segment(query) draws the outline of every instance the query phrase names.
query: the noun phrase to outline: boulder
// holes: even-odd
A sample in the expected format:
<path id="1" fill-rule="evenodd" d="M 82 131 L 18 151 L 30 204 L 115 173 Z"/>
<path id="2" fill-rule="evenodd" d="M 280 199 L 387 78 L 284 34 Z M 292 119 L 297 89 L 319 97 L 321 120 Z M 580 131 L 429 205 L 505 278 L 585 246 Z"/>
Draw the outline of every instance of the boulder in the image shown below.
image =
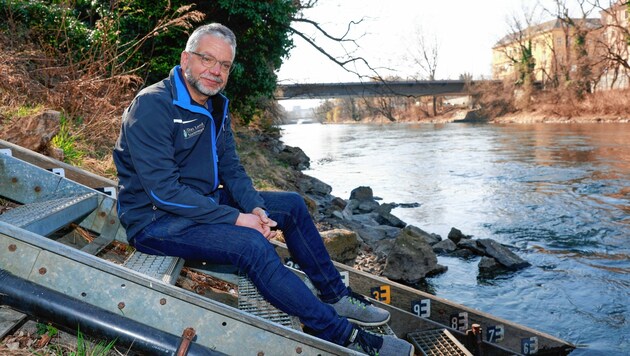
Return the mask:
<path id="1" fill-rule="evenodd" d="M 483 256 L 480 260 L 478 266 L 480 274 L 487 276 L 492 276 L 502 272 L 506 272 L 506 268 L 495 259 L 491 257 Z"/>
<path id="2" fill-rule="evenodd" d="M 453 252 L 457 249 L 457 245 L 451 240 L 450 239 L 446 239 L 444 240 L 436 243 L 432 245 L 432 248 L 435 253 L 440 254 L 449 254 Z"/>
<path id="3" fill-rule="evenodd" d="M 361 186 L 356 188 L 351 191 L 350 198 L 351 200 L 366 201 L 374 201 L 373 190 L 369 187 L 363 186 Z"/>
<path id="4" fill-rule="evenodd" d="M 403 228 L 407 225 L 402 220 L 390 213 L 393 207 L 391 204 L 383 204 L 374 209 L 377 214 L 376 220 L 379 224 L 392 226 L 394 227 Z"/>
<path id="5" fill-rule="evenodd" d="M 304 170 L 310 167 L 310 159 L 299 147 L 285 146 L 284 145 L 284 149 L 278 153 L 278 158 L 279 160 L 288 164 L 292 167 L 300 171 Z"/>
<path id="6" fill-rule="evenodd" d="M 358 200 L 358 204 L 357 208 L 352 212 L 355 213 L 369 213 L 374 211 L 379 208 L 379 203 L 374 200 L 368 200 L 364 201 Z"/>
<path id="7" fill-rule="evenodd" d="M 403 229 L 400 234 L 396 239 L 388 255 L 386 264 L 383 275 L 393 280 L 400 281 L 413 284 L 428 276 L 446 271 L 446 267 L 437 264 L 437 257 L 428 243 L 421 237 L 414 233 L 409 229 Z"/>
<path id="8" fill-rule="evenodd" d="M 304 175 L 297 182 L 298 187 L 303 193 L 321 196 L 325 196 L 331 199 L 333 198 L 330 195 L 331 192 L 333 188 L 329 185 L 316 178 Z"/>
<path id="9" fill-rule="evenodd" d="M 524 260 L 515 254 L 506 247 L 491 239 L 481 239 L 477 241 L 477 245 L 484 250 L 484 255 L 493 258 L 506 268 L 513 271 L 525 268 L 532 265 L 530 263 Z"/>
<path id="10" fill-rule="evenodd" d="M 357 257 L 360 245 L 357 234 L 352 231 L 344 229 L 332 229 L 321 233 L 325 245 L 332 259 L 344 263 L 352 262 Z"/>
<path id="11" fill-rule="evenodd" d="M 449 257 L 455 257 L 465 259 L 470 259 L 477 256 L 477 255 L 472 252 L 471 250 L 465 249 L 456 249 L 456 250 L 448 254 Z"/>
<path id="12" fill-rule="evenodd" d="M 382 240 L 392 239 L 396 239 L 400 233 L 400 229 L 385 225 L 365 226 L 361 224 L 357 224 L 360 225 L 351 229 L 357 232 L 362 241 L 368 245 L 373 247 Z"/>
<path id="13" fill-rule="evenodd" d="M 464 235 L 460 230 L 453 227 L 452 227 L 449 233 L 447 238 L 450 239 L 457 244 L 463 239 L 469 239 L 472 237 L 469 235 Z"/>
<path id="14" fill-rule="evenodd" d="M 409 235 L 410 234 L 420 237 L 425 240 L 428 244 L 432 245 L 442 240 L 441 236 L 437 234 L 433 233 L 429 233 L 417 227 L 412 225 L 409 225 L 405 227 L 405 229 Z"/>
<path id="15" fill-rule="evenodd" d="M 457 243 L 457 247 L 461 249 L 465 249 L 469 250 L 475 254 L 479 256 L 484 256 L 485 252 L 483 248 L 482 248 L 477 244 L 477 240 L 467 239 L 462 239 Z"/>
<path id="16" fill-rule="evenodd" d="M 5 125 L 3 129 L 3 139 L 10 142 L 28 149 L 45 154 L 49 154 L 50 146 L 50 142 L 54 136 L 58 134 L 60 129 L 61 113 L 53 110 L 46 110 L 38 114 L 30 117 L 15 118 L 10 123 Z"/>

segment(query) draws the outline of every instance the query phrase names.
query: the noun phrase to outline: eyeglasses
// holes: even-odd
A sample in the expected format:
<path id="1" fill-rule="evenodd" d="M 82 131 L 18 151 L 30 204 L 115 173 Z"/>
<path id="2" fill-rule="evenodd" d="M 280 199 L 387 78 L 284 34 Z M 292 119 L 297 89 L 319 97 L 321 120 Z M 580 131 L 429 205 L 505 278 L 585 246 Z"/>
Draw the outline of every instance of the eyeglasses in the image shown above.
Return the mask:
<path id="1" fill-rule="evenodd" d="M 232 63 L 228 61 L 218 61 L 214 56 L 208 55 L 203 54 L 191 51 L 188 52 L 190 53 L 199 56 L 201 60 L 201 63 L 204 67 L 209 68 L 214 68 L 214 66 L 218 63 L 220 64 L 220 68 L 222 72 L 227 73 L 229 73 L 232 68 Z"/>

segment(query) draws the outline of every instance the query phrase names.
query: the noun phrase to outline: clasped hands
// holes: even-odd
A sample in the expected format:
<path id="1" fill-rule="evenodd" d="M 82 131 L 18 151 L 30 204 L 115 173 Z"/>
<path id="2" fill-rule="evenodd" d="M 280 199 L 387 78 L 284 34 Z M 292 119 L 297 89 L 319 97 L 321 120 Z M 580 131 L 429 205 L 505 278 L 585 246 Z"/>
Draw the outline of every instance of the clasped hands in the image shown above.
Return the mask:
<path id="1" fill-rule="evenodd" d="M 258 207 L 253 209 L 251 213 L 240 213 L 237 219 L 236 224 L 238 226 L 248 227 L 256 230 L 262 234 L 268 241 L 273 238 L 277 235 L 276 231 L 270 229 L 277 226 L 277 222 L 269 218 L 266 213 L 264 209 Z"/>

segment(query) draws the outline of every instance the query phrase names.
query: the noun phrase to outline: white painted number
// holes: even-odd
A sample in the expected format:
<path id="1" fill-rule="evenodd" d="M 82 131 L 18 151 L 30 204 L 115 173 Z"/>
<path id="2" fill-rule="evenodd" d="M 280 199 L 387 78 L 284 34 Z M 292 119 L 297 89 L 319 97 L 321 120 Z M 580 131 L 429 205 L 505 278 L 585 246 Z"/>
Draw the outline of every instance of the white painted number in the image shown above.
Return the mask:
<path id="1" fill-rule="evenodd" d="M 521 350 L 523 354 L 528 355 L 533 355 L 537 353 L 538 351 L 538 341 L 537 337 L 529 337 L 531 338 L 527 338 L 521 339 Z"/>
<path id="2" fill-rule="evenodd" d="M 343 282 L 346 287 L 349 287 L 349 275 L 348 271 L 342 271 L 341 273 L 340 271 L 341 278 Z"/>
<path id="3" fill-rule="evenodd" d="M 458 314 L 451 315 L 451 327 L 458 330 L 462 331 L 466 331 L 468 328 L 468 313 L 466 312 L 461 312 Z"/>
<path id="4" fill-rule="evenodd" d="M 504 337 L 504 326 L 502 325 L 498 325 L 494 326 L 488 326 L 487 329 L 487 341 L 491 343 L 497 343 L 503 341 Z"/>
<path id="5" fill-rule="evenodd" d="M 428 318 L 430 317 L 431 307 L 431 300 L 429 299 L 423 299 L 425 300 L 416 301 L 412 301 L 412 309 L 413 313 L 421 317 Z"/>

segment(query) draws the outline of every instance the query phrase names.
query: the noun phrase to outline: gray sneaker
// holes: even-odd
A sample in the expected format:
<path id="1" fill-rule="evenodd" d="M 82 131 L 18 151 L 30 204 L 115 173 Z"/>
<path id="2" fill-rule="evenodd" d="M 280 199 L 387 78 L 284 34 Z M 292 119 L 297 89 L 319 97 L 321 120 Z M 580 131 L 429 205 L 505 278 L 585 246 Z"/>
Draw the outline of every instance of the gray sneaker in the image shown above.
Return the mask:
<path id="1" fill-rule="evenodd" d="M 390 320 L 390 313 L 385 310 L 374 306 L 364 297 L 350 291 L 350 295 L 342 298 L 337 302 L 333 304 L 331 304 L 337 313 L 337 314 L 346 318 L 351 322 L 363 326 L 377 326 L 385 324 Z"/>
<path id="2" fill-rule="evenodd" d="M 390 335 L 378 335 L 358 328 L 354 328 L 349 339 L 349 343 L 346 347 L 359 352 L 372 356 L 414 356 L 414 349 L 413 345 L 406 341 Z"/>

